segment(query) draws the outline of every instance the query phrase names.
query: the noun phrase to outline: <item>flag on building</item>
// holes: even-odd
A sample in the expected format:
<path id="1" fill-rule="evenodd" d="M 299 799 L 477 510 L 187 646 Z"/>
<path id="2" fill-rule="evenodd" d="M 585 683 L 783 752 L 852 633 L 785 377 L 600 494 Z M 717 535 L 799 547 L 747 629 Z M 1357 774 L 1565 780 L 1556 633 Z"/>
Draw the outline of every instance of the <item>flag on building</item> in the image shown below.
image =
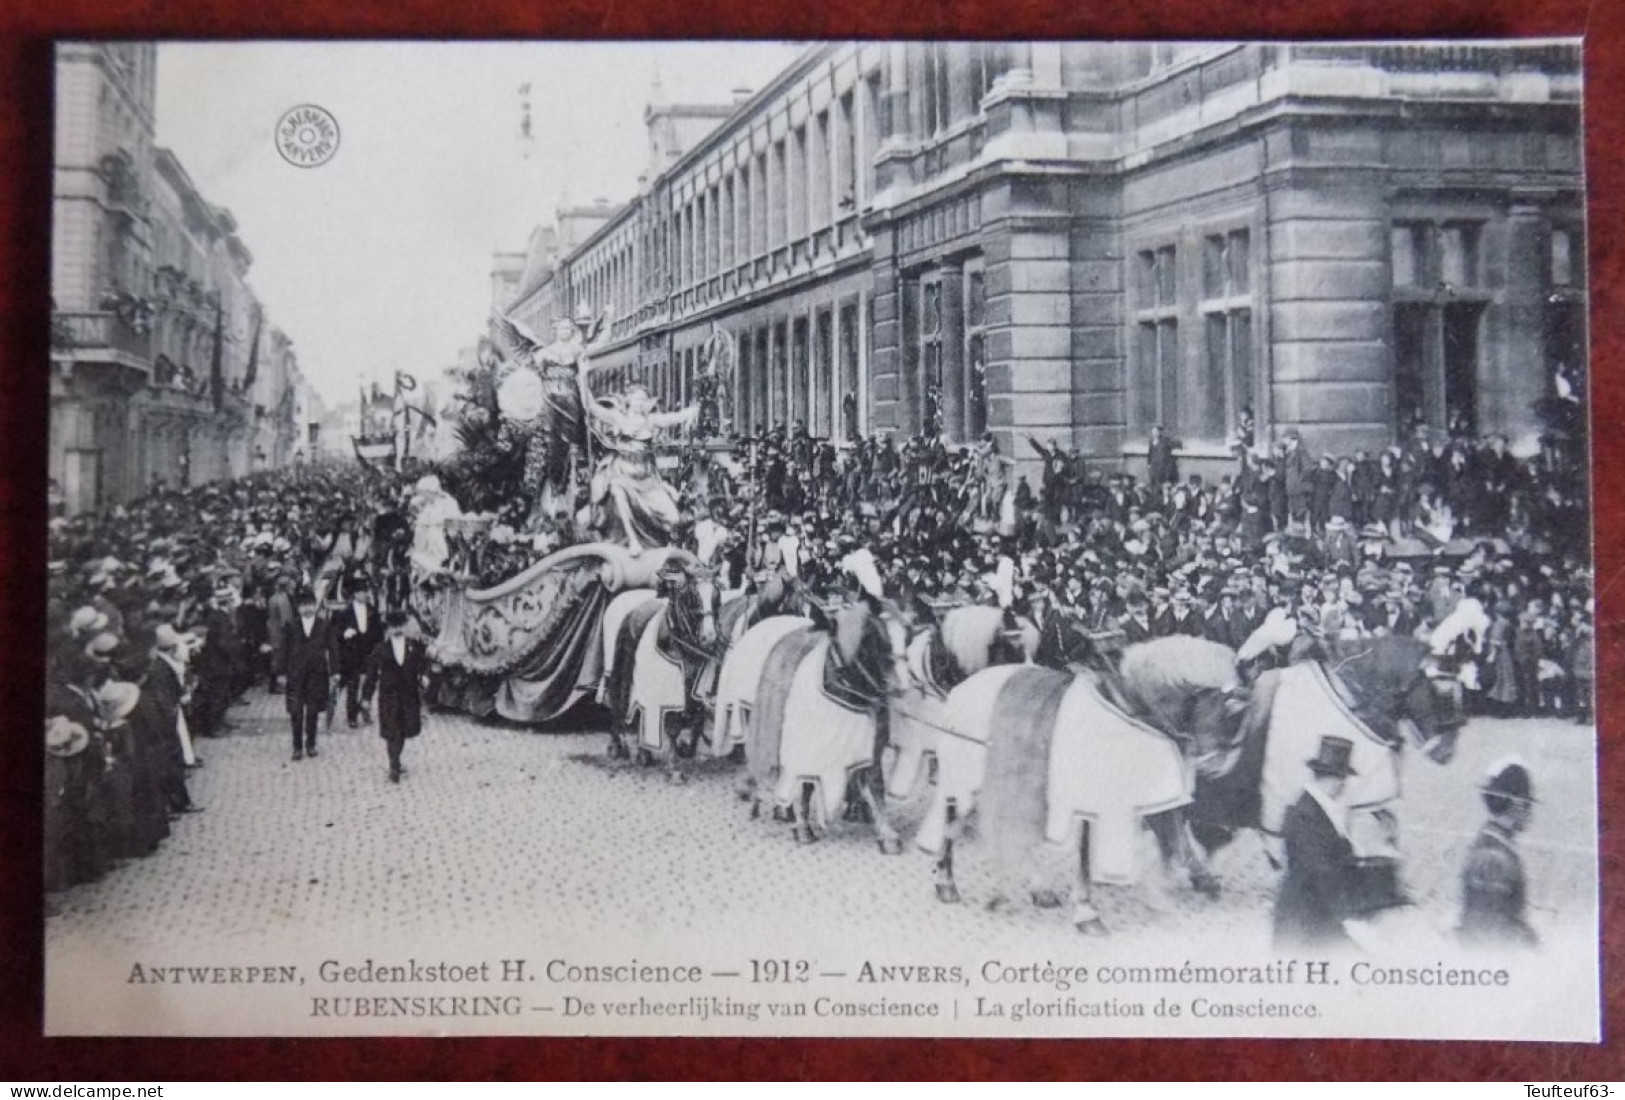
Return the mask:
<path id="1" fill-rule="evenodd" d="M 225 388 L 223 351 L 224 341 L 224 314 L 223 307 L 216 303 L 216 321 L 211 366 L 210 387 L 213 406 L 217 412 L 223 407 Z"/>

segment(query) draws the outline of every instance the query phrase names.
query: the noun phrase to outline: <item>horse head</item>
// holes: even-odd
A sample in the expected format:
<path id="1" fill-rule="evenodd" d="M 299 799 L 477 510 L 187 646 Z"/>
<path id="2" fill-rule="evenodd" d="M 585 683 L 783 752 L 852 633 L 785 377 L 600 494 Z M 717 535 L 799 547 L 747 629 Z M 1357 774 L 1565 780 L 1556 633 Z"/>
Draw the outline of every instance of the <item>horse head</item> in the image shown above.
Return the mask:
<path id="1" fill-rule="evenodd" d="M 688 581 L 679 589 L 679 598 L 688 610 L 690 622 L 695 626 L 697 638 L 704 647 L 712 648 L 719 638 L 718 621 L 721 598 L 721 589 L 710 569 L 703 569 L 688 573 Z"/>
<path id="2" fill-rule="evenodd" d="M 706 649 L 714 648 L 720 635 L 718 622 L 721 600 L 721 589 L 712 570 L 691 556 L 672 551 L 661 571 L 659 590 L 669 600 L 668 619 L 677 633 Z"/>
<path id="3" fill-rule="evenodd" d="M 1428 643 L 1407 636 L 1393 635 L 1374 638 L 1342 641 L 1329 646 L 1327 667 L 1335 672 L 1355 697 L 1355 710 L 1380 736 L 1407 730 L 1413 743 L 1435 762 L 1446 765 L 1454 756 L 1458 736 L 1466 721 L 1462 687 L 1455 664 L 1435 654 Z"/>
<path id="4" fill-rule="evenodd" d="M 1220 774 L 1233 764 L 1240 738 L 1239 717 L 1249 696 L 1238 674 L 1236 656 L 1227 646 L 1204 639 L 1175 635 L 1132 645 L 1122 653 L 1117 674 L 1134 711 L 1174 738 L 1203 775 Z"/>

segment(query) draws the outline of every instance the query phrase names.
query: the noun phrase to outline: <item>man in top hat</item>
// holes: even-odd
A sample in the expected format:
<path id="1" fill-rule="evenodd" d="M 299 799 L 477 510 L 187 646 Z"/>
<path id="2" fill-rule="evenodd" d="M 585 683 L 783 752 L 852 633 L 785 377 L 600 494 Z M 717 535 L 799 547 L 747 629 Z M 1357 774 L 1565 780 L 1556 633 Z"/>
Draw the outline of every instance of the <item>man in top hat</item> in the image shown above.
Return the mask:
<path id="1" fill-rule="evenodd" d="M 384 638 L 375 644 L 364 661 L 363 693 L 368 699 L 377 691 L 379 732 L 386 744 L 389 781 L 397 784 L 403 774 L 402 755 L 405 740 L 417 736 L 422 728 L 422 689 L 427 686 L 427 659 L 420 641 L 409 636 L 409 615 L 399 609 L 385 616 Z"/>
<path id="2" fill-rule="evenodd" d="M 317 757 L 317 726 L 322 713 L 328 709 L 337 668 L 336 639 L 329 619 L 318 614 L 318 600 L 314 591 L 304 588 L 296 598 L 296 615 L 284 638 L 284 667 L 287 680 L 284 697 L 291 724 L 293 741 L 292 759 L 296 762 L 307 756 Z"/>
<path id="3" fill-rule="evenodd" d="M 369 583 L 363 578 L 358 578 L 351 586 L 350 599 L 333 619 L 333 628 L 337 635 L 338 659 L 340 682 L 345 698 L 347 725 L 352 729 L 370 720 L 369 707 L 370 694 L 362 690 L 362 671 L 369 657 L 384 637 L 384 626 L 374 605 Z"/>
<path id="4" fill-rule="evenodd" d="M 1526 879 L 1516 837 L 1528 826 L 1534 801 L 1530 771 L 1522 760 L 1512 755 L 1494 763 L 1488 772 L 1481 792 L 1489 815 L 1469 849 L 1462 872 L 1462 911 L 1457 933 L 1463 943 L 1475 946 L 1537 947 L 1539 938 L 1527 921 Z"/>
<path id="5" fill-rule="evenodd" d="M 1344 923 L 1357 915 L 1353 909 L 1353 875 L 1356 860 L 1347 833 L 1347 808 L 1340 802 L 1348 777 L 1355 773 L 1350 763 L 1353 743 L 1344 737 L 1326 736 L 1321 739 L 1318 754 L 1307 762 L 1313 777 L 1298 800 L 1286 811 L 1281 830 L 1286 853 L 1286 870 L 1279 889 L 1274 915 L 1274 941 L 1276 948 L 1309 946 L 1324 948 L 1351 944 Z"/>

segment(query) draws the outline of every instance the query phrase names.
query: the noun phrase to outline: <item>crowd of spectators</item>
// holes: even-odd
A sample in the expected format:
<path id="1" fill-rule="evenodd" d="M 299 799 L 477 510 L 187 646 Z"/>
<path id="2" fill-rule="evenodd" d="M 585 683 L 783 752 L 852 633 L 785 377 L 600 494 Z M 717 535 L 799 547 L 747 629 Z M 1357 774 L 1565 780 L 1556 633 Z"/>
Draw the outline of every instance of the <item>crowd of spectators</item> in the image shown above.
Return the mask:
<path id="1" fill-rule="evenodd" d="M 207 741 L 233 729 L 232 711 L 252 685 L 278 688 L 280 646 L 300 592 L 313 592 L 332 607 L 344 601 L 358 578 L 367 574 L 377 590 L 403 600 L 408 527 L 404 518 L 404 487 L 414 474 L 336 466 L 276 472 L 180 490 L 162 490 L 131 505 L 50 520 L 47 622 L 45 876 L 48 890 L 93 880 L 117 861 L 149 855 L 167 837 L 177 816 L 198 811 L 187 789 L 189 771 L 204 766 Z"/>
<path id="2" fill-rule="evenodd" d="M 865 546 L 880 564 L 889 597 L 918 608 L 995 601 L 1035 620 L 1070 619 L 1108 650 L 1151 637 L 1185 632 L 1237 647 L 1273 608 L 1287 608 L 1307 634 L 1332 637 L 1426 632 L 1470 596 L 1488 611 L 1472 704 L 1484 713 L 1592 718 L 1593 632 L 1587 467 L 1583 442 L 1549 433 L 1532 456 L 1514 456 L 1505 438 L 1418 428 L 1402 445 L 1349 455 L 1314 454 L 1294 429 L 1266 445 L 1243 418 L 1227 470 L 1216 478 L 1182 474 L 1180 443 L 1155 430 L 1141 474 L 1105 467 L 1060 442 L 1030 439 L 1042 469 L 1031 481 L 988 438 L 960 448 L 936 438 L 873 437 L 838 446 L 792 425 L 716 448 L 687 447 L 665 471 L 682 489 L 686 517 L 680 537 L 738 588 L 778 570 L 827 598 L 839 591 L 841 558 Z M 281 639 L 304 592 L 336 608 L 365 575 L 383 611 L 409 606 L 414 583 L 495 583 L 587 531 L 531 527 L 531 503 L 514 497 L 485 522 L 457 532 L 447 572 L 435 579 L 411 572 L 411 487 L 429 468 L 410 463 L 400 472 L 347 465 L 299 468 L 155 494 L 128 506 L 51 521 L 48 619 L 46 881 L 51 889 L 93 879 L 114 862 L 153 852 L 178 816 L 198 809 L 187 792 L 188 770 L 203 766 L 207 741 L 232 729 L 232 710 L 252 684 L 276 689 Z"/>

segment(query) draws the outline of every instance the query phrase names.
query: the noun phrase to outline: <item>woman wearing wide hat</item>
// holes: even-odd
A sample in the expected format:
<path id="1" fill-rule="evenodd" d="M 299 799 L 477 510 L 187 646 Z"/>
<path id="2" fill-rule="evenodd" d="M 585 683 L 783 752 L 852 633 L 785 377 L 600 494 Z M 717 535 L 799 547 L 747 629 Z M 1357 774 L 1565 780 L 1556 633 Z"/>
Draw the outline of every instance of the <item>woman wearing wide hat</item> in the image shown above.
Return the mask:
<path id="1" fill-rule="evenodd" d="M 1277 947 L 1351 945 L 1343 923 L 1356 916 L 1354 895 L 1355 857 L 1347 832 L 1347 807 L 1340 801 L 1348 777 L 1355 773 L 1350 763 L 1353 743 L 1344 737 L 1323 736 L 1316 756 L 1307 762 L 1313 777 L 1299 799 L 1287 810 L 1282 827 L 1287 866 L 1279 889 L 1274 916 L 1274 940 Z"/>

